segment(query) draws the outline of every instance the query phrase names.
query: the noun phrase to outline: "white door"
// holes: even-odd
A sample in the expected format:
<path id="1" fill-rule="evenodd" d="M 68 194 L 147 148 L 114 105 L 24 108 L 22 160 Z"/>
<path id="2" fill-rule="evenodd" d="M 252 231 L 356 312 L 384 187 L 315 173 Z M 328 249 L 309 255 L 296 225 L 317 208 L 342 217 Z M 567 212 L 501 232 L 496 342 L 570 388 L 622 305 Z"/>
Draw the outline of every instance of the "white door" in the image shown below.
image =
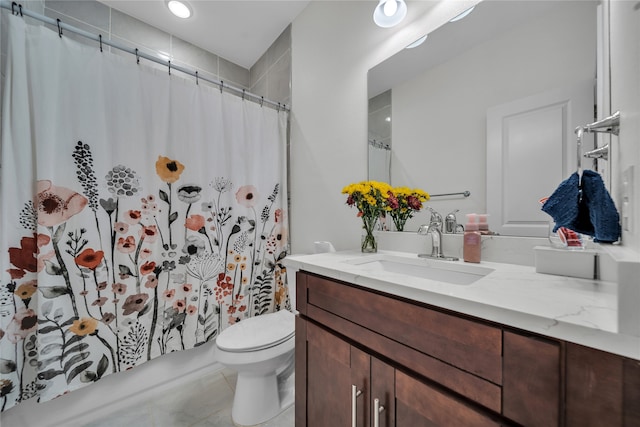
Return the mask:
<path id="1" fill-rule="evenodd" d="M 541 211 L 540 199 L 549 196 L 565 178 L 578 169 L 577 143 L 574 128 L 593 122 L 594 96 L 594 81 L 589 80 L 568 88 L 553 90 L 493 107 L 487 110 L 487 210 L 489 214 L 490 229 L 502 235 L 543 237 L 548 236 L 550 216 Z M 594 148 L 593 135 L 586 134 L 583 139 L 581 152 L 585 152 Z M 583 167 L 590 167 L 583 161 Z"/>

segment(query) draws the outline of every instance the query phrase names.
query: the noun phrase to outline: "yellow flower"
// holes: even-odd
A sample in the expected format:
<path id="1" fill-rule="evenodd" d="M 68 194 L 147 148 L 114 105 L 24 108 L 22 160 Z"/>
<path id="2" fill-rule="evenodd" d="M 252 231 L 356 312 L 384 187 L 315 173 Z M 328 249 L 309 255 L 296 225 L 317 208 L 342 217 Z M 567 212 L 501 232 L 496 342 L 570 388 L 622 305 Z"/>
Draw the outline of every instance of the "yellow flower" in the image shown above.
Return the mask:
<path id="1" fill-rule="evenodd" d="M 75 320 L 69 330 L 75 334 L 79 336 L 84 336 L 93 333 L 96 329 L 98 325 L 98 320 L 91 318 L 83 318 L 78 320 Z"/>
<path id="2" fill-rule="evenodd" d="M 36 292 L 37 288 L 37 281 L 33 280 L 26 283 L 21 284 L 13 293 L 22 299 L 26 299 L 31 298 L 34 293 Z"/>
<path id="3" fill-rule="evenodd" d="M 179 161 L 171 159 L 167 157 L 162 156 L 158 156 L 158 160 L 156 162 L 156 171 L 158 175 L 162 181 L 168 183 L 172 183 L 176 182 L 179 178 L 185 167 Z"/>

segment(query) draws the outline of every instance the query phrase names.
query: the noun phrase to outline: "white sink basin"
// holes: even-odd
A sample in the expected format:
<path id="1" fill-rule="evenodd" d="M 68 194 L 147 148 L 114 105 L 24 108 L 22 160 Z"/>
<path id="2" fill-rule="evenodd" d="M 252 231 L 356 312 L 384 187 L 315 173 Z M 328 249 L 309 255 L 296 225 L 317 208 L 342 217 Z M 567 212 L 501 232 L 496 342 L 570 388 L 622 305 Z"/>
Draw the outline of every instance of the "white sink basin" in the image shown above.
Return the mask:
<path id="1" fill-rule="evenodd" d="M 421 278 L 450 284 L 461 285 L 470 285 L 495 270 L 475 265 L 464 264 L 445 261 L 425 259 L 416 257 L 415 259 L 382 254 L 377 254 L 361 258 L 344 261 L 347 263 L 356 266 L 364 271 L 373 273 L 378 272 L 387 272 Z"/>

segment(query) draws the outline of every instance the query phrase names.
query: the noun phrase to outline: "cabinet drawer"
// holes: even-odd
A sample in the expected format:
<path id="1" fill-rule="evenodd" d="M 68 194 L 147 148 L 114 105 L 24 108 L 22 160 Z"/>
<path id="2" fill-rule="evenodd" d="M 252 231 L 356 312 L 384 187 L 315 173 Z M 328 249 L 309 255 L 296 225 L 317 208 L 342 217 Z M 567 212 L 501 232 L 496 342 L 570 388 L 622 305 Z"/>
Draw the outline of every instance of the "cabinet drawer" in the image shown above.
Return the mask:
<path id="1" fill-rule="evenodd" d="M 385 337 L 421 352 L 439 360 L 485 379 L 495 384 L 502 384 L 502 332 L 499 328 L 462 318 L 337 282 L 311 275 L 306 275 L 306 303 L 346 319 Z"/>
<path id="2" fill-rule="evenodd" d="M 396 426 L 463 426 L 486 427 L 497 427 L 502 425 L 481 411 L 469 406 L 462 401 L 415 379 L 399 371 L 396 371 Z"/>

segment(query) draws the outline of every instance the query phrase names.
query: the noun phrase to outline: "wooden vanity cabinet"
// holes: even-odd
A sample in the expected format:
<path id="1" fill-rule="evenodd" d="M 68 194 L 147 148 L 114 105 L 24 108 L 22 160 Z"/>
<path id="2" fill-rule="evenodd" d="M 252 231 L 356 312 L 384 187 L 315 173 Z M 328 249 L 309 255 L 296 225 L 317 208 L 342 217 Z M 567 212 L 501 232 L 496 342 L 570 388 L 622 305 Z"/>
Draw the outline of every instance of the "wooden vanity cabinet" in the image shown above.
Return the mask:
<path id="1" fill-rule="evenodd" d="M 296 427 L 323 427 L 352 426 L 364 427 L 471 426 L 525 426 L 529 427 L 580 426 L 640 426 L 640 362 L 615 355 L 485 321 L 313 274 L 300 271 L 297 275 L 296 362 Z M 378 425 L 374 419 L 375 398 L 384 409 L 379 414 Z M 352 398 L 353 385 L 358 395 Z M 356 418 L 352 424 L 352 409 Z"/>

